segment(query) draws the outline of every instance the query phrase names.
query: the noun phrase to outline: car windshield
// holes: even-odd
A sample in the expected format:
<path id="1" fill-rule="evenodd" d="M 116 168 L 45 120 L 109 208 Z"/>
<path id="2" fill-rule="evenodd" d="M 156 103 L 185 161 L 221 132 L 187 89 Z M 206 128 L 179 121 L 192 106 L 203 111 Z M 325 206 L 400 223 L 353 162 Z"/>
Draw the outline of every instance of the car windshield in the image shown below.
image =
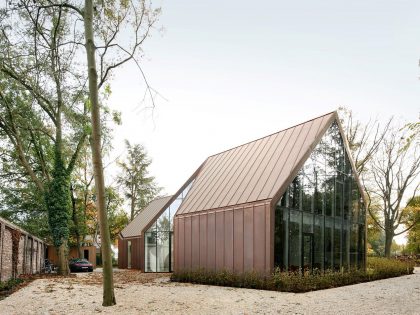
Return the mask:
<path id="1" fill-rule="evenodd" d="M 84 259 L 75 259 L 70 261 L 73 263 L 82 264 L 90 264 L 90 262 L 88 260 Z"/>

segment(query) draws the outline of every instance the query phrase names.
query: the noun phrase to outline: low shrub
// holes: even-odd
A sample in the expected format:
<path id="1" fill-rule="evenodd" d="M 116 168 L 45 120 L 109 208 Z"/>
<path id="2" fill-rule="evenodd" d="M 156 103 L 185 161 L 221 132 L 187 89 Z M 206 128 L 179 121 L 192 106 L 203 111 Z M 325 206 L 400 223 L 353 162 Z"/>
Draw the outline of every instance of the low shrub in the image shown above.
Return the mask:
<path id="1" fill-rule="evenodd" d="M 174 272 L 171 277 L 171 281 L 224 286 L 259 289 L 292 292 L 304 292 L 337 287 L 347 285 L 405 275 L 413 273 L 414 265 L 396 260 L 375 257 L 368 259 L 366 271 L 356 269 L 338 272 L 328 270 L 324 272 L 315 269 L 312 273 L 306 272 L 285 272 L 277 268 L 270 276 L 255 272 L 236 273 L 228 270 L 212 271 L 200 269 L 189 271 L 182 271 Z"/>
<path id="2" fill-rule="evenodd" d="M 373 280 L 400 276 L 403 275 L 412 274 L 414 270 L 414 262 L 410 261 L 404 262 L 406 261 L 402 261 L 395 259 L 391 259 L 376 257 L 369 257 L 367 260 L 367 268 L 366 272 L 369 276 L 373 278 Z"/>
<path id="3" fill-rule="evenodd" d="M 184 271 L 176 272 L 171 275 L 171 281 L 178 282 L 184 282 L 200 284 L 204 284 L 220 286 L 226 286 L 246 288 L 261 289 L 265 289 L 267 286 L 267 277 L 262 274 L 255 272 L 235 273 L 231 271 L 225 270 L 215 271 L 203 269 L 197 269 L 190 271 Z"/>
<path id="4" fill-rule="evenodd" d="M 14 279 L 11 279 L 7 281 L 1 282 L 0 283 L 0 296 L 7 294 L 8 292 L 13 290 L 16 287 L 23 282 L 25 280 L 18 278 Z"/>

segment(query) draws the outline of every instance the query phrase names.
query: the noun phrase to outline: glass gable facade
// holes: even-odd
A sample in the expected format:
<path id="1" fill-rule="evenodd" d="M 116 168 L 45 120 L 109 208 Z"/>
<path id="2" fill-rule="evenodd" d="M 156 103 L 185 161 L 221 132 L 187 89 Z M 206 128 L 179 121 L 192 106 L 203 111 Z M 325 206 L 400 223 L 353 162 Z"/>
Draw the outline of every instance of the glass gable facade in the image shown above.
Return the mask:
<path id="1" fill-rule="evenodd" d="M 162 213 L 152 225 L 144 234 L 145 266 L 145 272 L 171 272 L 173 269 L 173 219 L 178 209 L 192 185 L 193 180 L 173 201 Z"/>
<path id="2" fill-rule="evenodd" d="M 365 209 L 341 136 L 338 125 L 334 122 L 323 137 L 277 204 L 275 212 L 275 265 L 283 270 L 300 271 L 324 270 L 328 269 L 337 270 L 362 267 L 364 262 L 365 248 Z"/>

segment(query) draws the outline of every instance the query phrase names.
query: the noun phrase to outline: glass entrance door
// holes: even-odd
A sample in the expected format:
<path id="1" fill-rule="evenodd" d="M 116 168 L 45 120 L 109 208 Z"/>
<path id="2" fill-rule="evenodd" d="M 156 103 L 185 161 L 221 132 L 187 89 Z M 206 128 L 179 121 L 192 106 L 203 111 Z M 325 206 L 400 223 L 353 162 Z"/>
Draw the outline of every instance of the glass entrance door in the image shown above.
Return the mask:
<path id="1" fill-rule="evenodd" d="M 131 245 L 131 241 L 128 241 L 127 244 L 127 268 L 130 269 L 131 269 L 132 265 L 131 267 L 131 250 L 132 246 Z"/>
<path id="2" fill-rule="evenodd" d="M 313 240 L 313 234 L 311 233 L 303 233 L 302 243 L 302 268 L 303 272 L 308 271 L 312 272 L 313 266 L 313 252 L 314 254 L 313 245 L 314 247 Z"/>

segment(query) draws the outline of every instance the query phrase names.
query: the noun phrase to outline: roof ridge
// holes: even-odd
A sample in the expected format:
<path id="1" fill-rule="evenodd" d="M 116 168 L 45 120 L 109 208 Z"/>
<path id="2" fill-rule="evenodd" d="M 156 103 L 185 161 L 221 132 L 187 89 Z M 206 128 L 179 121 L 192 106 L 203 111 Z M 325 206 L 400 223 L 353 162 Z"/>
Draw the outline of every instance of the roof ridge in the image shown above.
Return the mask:
<path id="1" fill-rule="evenodd" d="M 167 196 L 163 196 L 157 197 L 149 202 L 146 207 L 135 216 L 132 221 L 131 221 L 121 230 L 120 234 L 121 234 L 123 238 L 128 237 L 132 237 L 132 229 L 138 227 L 142 224 L 144 219 L 148 219 L 149 214 L 151 213 L 153 214 L 155 210 L 158 212 L 163 209 L 163 207 L 173 196 L 174 195 L 169 195 Z M 156 203 L 160 203 L 158 202 L 162 203 L 160 207 L 156 207 Z M 141 229 L 139 229 L 138 235 L 135 236 L 138 236 L 141 234 Z M 126 235 L 129 234 L 131 235 Z"/>
<path id="2" fill-rule="evenodd" d="M 238 148 L 249 144 L 272 136 L 274 135 L 296 127 L 321 118 L 325 116 L 338 113 L 335 109 L 334 111 L 324 114 L 308 120 L 304 122 L 294 125 L 278 131 L 262 137 L 258 138 L 254 140 L 250 141 L 244 143 L 225 150 L 219 152 L 214 154 L 210 155 L 207 159 Z"/>
<path id="3" fill-rule="evenodd" d="M 154 198 L 151 202 L 157 200 L 159 200 L 164 198 L 173 197 L 173 195 L 166 195 L 164 196 L 159 196 Z"/>

